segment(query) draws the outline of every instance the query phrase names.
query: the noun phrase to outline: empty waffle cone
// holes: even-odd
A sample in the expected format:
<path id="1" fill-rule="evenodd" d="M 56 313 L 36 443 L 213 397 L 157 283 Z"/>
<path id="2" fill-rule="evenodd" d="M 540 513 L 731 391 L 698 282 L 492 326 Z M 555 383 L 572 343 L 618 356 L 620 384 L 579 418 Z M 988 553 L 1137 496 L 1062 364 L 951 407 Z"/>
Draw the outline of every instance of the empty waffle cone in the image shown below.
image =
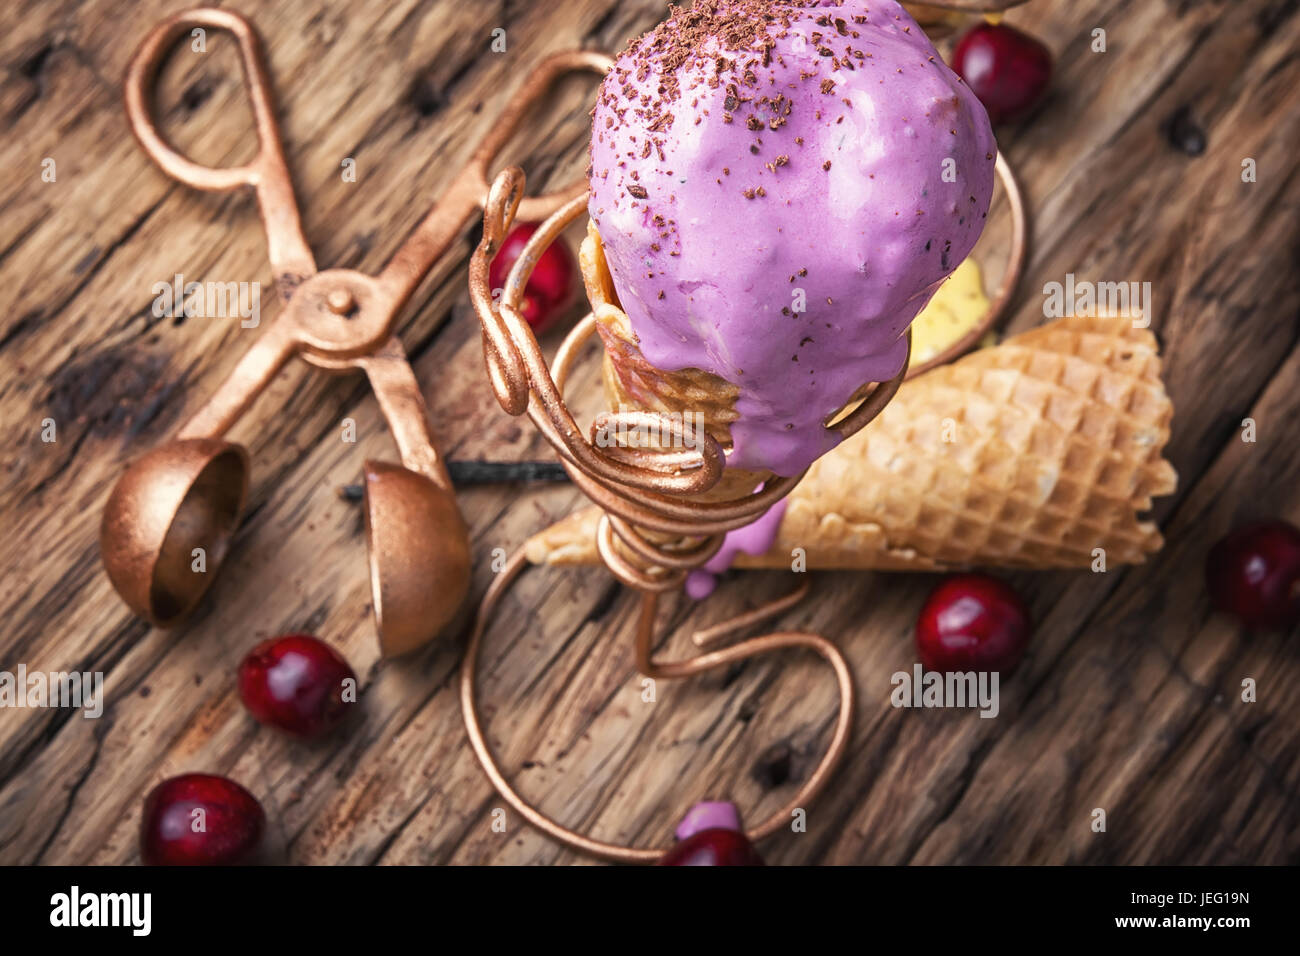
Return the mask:
<path id="1" fill-rule="evenodd" d="M 905 383 L 877 420 L 814 463 L 804 481 L 791 492 L 775 543 L 765 554 L 736 558 L 740 567 L 790 567 L 794 550 L 802 548 L 809 568 L 943 571 L 965 567 L 1079 568 L 1093 565 L 1103 551 L 1106 565 L 1141 562 L 1164 543 L 1155 523 L 1140 519 L 1155 497 L 1173 492 L 1177 474 L 1162 454 L 1170 434 L 1172 405 L 1163 386 L 1155 336 L 1125 318 L 1070 317 L 1026 332 Z M 600 511 L 588 508 L 539 533 L 526 544 L 527 557 L 534 563 L 598 564 L 594 538 Z"/>

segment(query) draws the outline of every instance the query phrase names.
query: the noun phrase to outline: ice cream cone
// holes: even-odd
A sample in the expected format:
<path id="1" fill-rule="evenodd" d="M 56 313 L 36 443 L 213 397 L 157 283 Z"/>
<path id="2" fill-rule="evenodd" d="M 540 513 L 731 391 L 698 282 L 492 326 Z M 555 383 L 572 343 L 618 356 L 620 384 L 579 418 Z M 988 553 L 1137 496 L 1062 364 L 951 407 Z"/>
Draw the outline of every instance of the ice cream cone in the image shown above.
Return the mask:
<path id="1" fill-rule="evenodd" d="M 654 367 L 642 355 L 627 315 L 619 305 L 599 234 L 589 221 L 586 237 L 580 246 L 579 263 L 591 307 L 604 348 L 603 381 L 610 410 L 633 410 L 692 416 L 688 421 L 697 422 L 727 450 L 731 448 L 730 424 L 737 419 L 735 405 L 738 389 L 716 375 L 694 368 L 668 372 Z M 728 468 L 717 485 L 699 497 L 705 501 L 730 500 L 750 493 L 771 474 Z"/>
<path id="2" fill-rule="evenodd" d="M 606 380 L 614 407 L 702 416 L 704 428 L 728 450 L 728 468 L 708 497 L 736 499 L 772 475 L 796 477 L 842 438 L 823 426 L 864 388 L 894 379 L 906 365 L 908 325 L 978 241 L 986 220 L 996 173 L 996 143 L 984 108 L 895 0 L 846 0 L 831 9 L 794 0 L 702 0 L 690 6 L 673 6 L 668 20 L 628 45 L 602 83 L 592 115 L 588 210 L 592 220 L 583 268 L 607 353 Z"/>
<path id="3" fill-rule="evenodd" d="M 1027 332 L 907 382 L 877 420 L 816 462 L 791 495 L 773 546 L 762 555 L 738 555 L 737 567 L 791 567 L 795 549 L 802 549 L 809 568 L 941 571 L 965 567 L 1077 568 L 1139 563 L 1164 543 L 1156 525 L 1141 518 L 1156 496 L 1172 493 L 1177 475 L 1161 453 L 1169 437 L 1172 406 L 1159 376 L 1160 362 L 1154 335 L 1129 319 L 1069 317 Z M 600 512 L 588 508 L 543 531 L 527 542 L 527 555 L 535 563 L 572 564 L 599 563 L 593 539 Z"/>

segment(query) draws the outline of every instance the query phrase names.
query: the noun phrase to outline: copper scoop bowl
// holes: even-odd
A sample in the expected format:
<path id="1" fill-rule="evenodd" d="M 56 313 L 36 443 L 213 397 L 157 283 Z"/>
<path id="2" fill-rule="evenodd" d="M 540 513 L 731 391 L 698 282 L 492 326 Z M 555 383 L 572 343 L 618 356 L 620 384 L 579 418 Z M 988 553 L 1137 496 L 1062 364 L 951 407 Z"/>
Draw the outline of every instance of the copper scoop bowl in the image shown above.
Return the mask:
<path id="1" fill-rule="evenodd" d="M 403 653 L 430 641 L 455 616 L 469 589 L 471 555 L 467 532 L 456 505 L 451 485 L 426 426 L 420 394 L 395 338 L 376 354 L 354 362 L 367 372 L 397 438 L 403 464 L 367 460 L 364 467 L 366 522 L 373 609 L 382 652 L 387 656 Z M 194 436 L 204 425 L 203 413 L 176 438 L 136 460 L 117 483 L 106 506 L 101 531 L 101 550 L 110 579 L 132 611 L 163 628 L 181 621 L 203 596 L 225 556 L 241 516 L 249 487 L 250 457 L 243 446 L 215 437 Z M 232 389 L 239 378 L 239 368 L 226 387 Z"/>
<path id="2" fill-rule="evenodd" d="M 249 457 L 242 446 L 215 439 L 192 439 L 173 441 L 138 458 L 117 483 L 108 502 L 101 527 L 101 549 L 108 574 L 119 593 L 135 613 L 162 627 L 176 622 L 195 606 L 212 580 L 206 566 L 219 567 L 241 516 L 249 485 Z"/>
<path id="3" fill-rule="evenodd" d="M 253 342 L 224 382 L 172 441 L 135 460 L 110 494 L 101 526 L 101 553 L 111 582 L 134 612 L 161 627 L 179 623 L 207 591 L 237 529 L 249 487 L 250 461 L 247 450 L 223 437 L 282 367 L 295 356 L 330 373 L 364 372 L 398 447 L 400 464 L 367 461 L 363 469 L 372 602 L 383 654 L 401 654 L 432 640 L 457 613 L 469 588 L 471 555 L 466 527 L 456 506 L 452 485 L 429 427 L 424 399 L 394 329 L 397 318 L 428 272 L 487 199 L 489 166 L 551 82 L 571 71 L 606 72 L 610 61 L 600 54 L 577 52 L 554 55 L 530 75 L 459 175 L 377 276 L 340 268 L 318 272 L 303 233 L 271 100 L 270 86 L 257 34 L 248 20 L 228 10 L 201 8 L 176 15 L 152 30 L 130 62 L 125 81 L 125 105 L 132 129 L 145 151 L 168 175 L 202 191 L 226 191 L 249 186 L 256 192 L 276 286 L 284 307 Z M 174 150 L 159 133 L 151 113 L 149 92 L 171 44 L 197 28 L 226 30 L 236 39 L 259 142 L 258 154 L 243 166 L 215 168 L 197 164 Z M 584 188 L 578 184 L 562 192 L 526 199 L 521 215 L 541 220 Z"/>

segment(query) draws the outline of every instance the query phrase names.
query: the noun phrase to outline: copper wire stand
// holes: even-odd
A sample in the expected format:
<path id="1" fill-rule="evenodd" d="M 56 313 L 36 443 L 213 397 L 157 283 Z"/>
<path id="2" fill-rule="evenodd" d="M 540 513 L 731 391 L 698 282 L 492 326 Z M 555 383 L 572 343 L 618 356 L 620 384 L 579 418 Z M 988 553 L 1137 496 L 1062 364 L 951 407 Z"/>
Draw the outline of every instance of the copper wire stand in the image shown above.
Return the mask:
<path id="1" fill-rule="evenodd" d="M 568 334 L 549 369 L 533 334 L 518 310 L 523 290 L 539 256 L 586 208 L 585 196 L 567 202 L 537 229 L 510 274 L 499 303 L 493 301 L 487 268 L 514 220 L 525 188 L 521 170 L 503 171 L 493 183 L 485 209 L 483 238 L 470 263 L 470 292 L 482 325 L 486 370 L 501 406 L 512 415 L 526 414 L 554 447 L 573 482 L 604 510 L 596 541 L 604 563 L 621 582 L 642 594 L 634 644 L 636 668 L 649 678 L 685 678 L 773 651 L 803 648 L 820 655 L 834 670 L 839 694 L 838 713 L 830 744 L 817 766 L 784 807 L 746 831 L 756 841 L 788 825 L 794 810 L 809 805 L 825 787 L 848 744 L 854 707 L 854 689 L 850 667 L 835 645 L 820 635 L 795 631 L 775 632 L 720 648 L 714 646 L 735 633 L 769 620 L 796 604 L 809 591 L 806 583 L 791 594 L 693 635 L 702 653 L 682 660 L 664 661 L 653 658 L 659 594 L 681 587 L 688 573 L 708 561 L 721 547 L 726 532 L 751 523 L 798 484 L 804 474 L 768 480 L 760 492 L 731 501 L 703 502 L 691 499 L 718 483 L 724 464 L 724 450 L 710 435 L 687 434 L 684 424 L 652 413 L 628 411 L 598 415 L 587 439 L 565 405 L 563 389 L 581 348 L 596 330 L 591 314 Z M 662 854 L 664 848 L 635 848 L 598 841 L 569 829 L 532 806 L 513 788 L 500 769 L 485 736 L 477 706 L 475 682 L 481 640 L 498 602 L 528 564 L 521 550 L 512 555 L 483 598 L 462 666 L 460 685 L 462 708 L 470 743 L 494 787 L 522 817 L 560 843 L 593 856 L 617 862 L 651 862 Z M 847 438 L 874 418 L 894 395 L 906 374 L 906 363 L 893 380 L 872 385 L 849 409 L 831 417 L 825 426 Z M 595 436 L 603 430 L 649 427 L 670 438 L 667 448 L 600 448 Z"/>

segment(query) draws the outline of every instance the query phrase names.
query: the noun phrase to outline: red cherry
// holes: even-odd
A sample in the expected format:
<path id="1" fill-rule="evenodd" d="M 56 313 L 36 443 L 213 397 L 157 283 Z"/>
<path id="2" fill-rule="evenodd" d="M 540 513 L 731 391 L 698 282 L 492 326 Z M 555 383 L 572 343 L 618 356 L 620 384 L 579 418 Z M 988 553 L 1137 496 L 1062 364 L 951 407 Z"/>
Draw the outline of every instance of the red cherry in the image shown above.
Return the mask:
<path id="1" fill-rule="evenodd" d="M 1016 592 L 1000 580 L 982 575 L 968 574 L 950 577 L 935 589 L 924 606 L 917 621 L 916 640 L 922 664 L 926 670 L 948 672 L 993 671 L 1009 674 L 1021 660 L 1030 635 L 1030 624 L 1027 608 Z"/>
<path id="2" fill-rule="evenodd" d="M 1037 39 L 1008 25 L 981 23 L 973 28 L 959 40 L 954 50 L 952 66 L 985 106 L 991 122 L 995 124 L 1013 121 L 1027 114 L 1041 98 L 1049 83 L 1052 70 L 1051 52 Z"/>
<path id="3" fill-rule="evenodd" d="M 326 643 L 310 635 L 296 634 L 275 638 L 261 643 L 248 653 L 239 667 L 239 689 L 242 700 L 253 717 L 262 723 L 303 738 L 317 737 L 334 728 L 345 715 L 348 705 L 344 698 L 344 681 L 351 679 L 355 689 L 355 674 L 345 659 Z"/>
<path id="4" fill-rule="evenodd" d="M 536 332 L 544 332 L 574 303 L 578 284 L 577 265 L 571 252 L 563 239 L 559 238 L 541 255 L 530 277 L 521 300 L 521 311 L 525 319 Z M 523 223 L 516 226 L 507 236 L 490 266 L 489 277 L 491 288 L 495 290 L 504 288 L 509 273 L 530 237 L 537 231 L 538 223 Z"/>
<path id="5" fill-rule="evenodd" d="M 722 828 L 712 828 L 699 831 L 674 845 L 657 863 L 661 866 L 764 866 L 764 862 L 748 839 L 741 832 Z"/>
<path id="6" fill-rule="evenodd" d="M 1285 521 L 1273 520 L 1253 523 L 1232 531 L 1212 548 L 1206 561 L 1206 581 L 1213 602 L 1218 609 L 1234 615 L 1248 626 L 1274 630 L 1287 630 L 1300 620 L 1300 530 Z"/>
<path id="7" fill-rule="evenodd" d="M 240 785 L 224 777 L 206 774 L 187 774 L 163 781 L 149 793 L 144 803 L 140 839 L 142 860 L 149 865 L 232 865 L 250 862 L 259 846 L 265 826 L 265 815 L 258 801 Z"/>

